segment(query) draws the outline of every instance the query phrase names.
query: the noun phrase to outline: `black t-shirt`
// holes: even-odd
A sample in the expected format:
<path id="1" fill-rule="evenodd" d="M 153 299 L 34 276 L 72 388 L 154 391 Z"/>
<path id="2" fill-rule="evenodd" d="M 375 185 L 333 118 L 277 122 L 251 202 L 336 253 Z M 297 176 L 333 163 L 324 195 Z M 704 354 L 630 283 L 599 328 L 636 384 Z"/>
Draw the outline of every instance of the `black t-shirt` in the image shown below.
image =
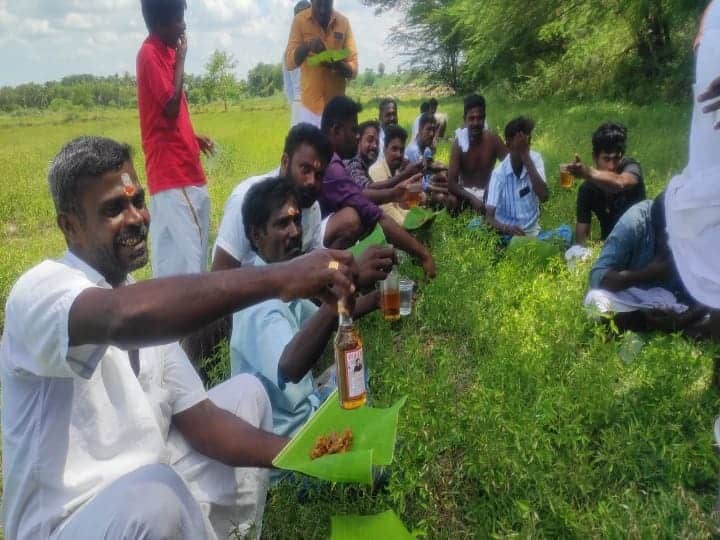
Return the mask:
<path id="1" fill-rule="evenodd" d="M 637 177 L 639 183 L 627 189 L 615 194 L 607 193 L 586 180 L 580 187 L 577 199 L 577 222 L 590 224 L 593 212 L 599 220 L 601 231 L 601 239 L 605 240 L 627 209 L 646 198 L 646 194 L 642 171 L 640 164 L 632 158 L 625 158 L 621 164 L 621 173 L 628 173 Z"/>

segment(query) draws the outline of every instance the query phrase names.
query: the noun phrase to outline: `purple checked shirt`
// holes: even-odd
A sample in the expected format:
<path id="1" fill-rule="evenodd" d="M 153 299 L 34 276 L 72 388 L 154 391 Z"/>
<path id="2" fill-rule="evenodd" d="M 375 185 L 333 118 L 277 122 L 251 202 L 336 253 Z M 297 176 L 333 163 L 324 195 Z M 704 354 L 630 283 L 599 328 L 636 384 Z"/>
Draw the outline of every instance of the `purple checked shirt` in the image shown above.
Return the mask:
<path id="1" fill-rule="evenodd" d="M 365 196 L 361 187 L 356 184 L 350 176 L 342 160 L 338 155 L 334 154 L 332 159 L 325 172 L 322 192 L 319 199 L 323 218 L 339 211 L 346 207 L 352 207 L 357 211 L 362 223 L 366 230 L 373 228 L 382 216 L 382 210 Z"/>

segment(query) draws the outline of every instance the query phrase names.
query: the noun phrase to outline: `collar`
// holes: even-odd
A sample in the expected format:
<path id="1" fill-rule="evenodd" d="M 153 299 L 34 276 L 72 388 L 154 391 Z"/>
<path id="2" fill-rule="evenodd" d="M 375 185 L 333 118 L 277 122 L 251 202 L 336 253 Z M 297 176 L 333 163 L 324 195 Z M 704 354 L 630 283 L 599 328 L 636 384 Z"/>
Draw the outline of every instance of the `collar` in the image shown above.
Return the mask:
<path id="1" fill-rule="evenodd" d="M 322 27 L 319 22 L 314 19 L 311 8 L 309 8 L 300 13 L 299 16 L 303 16 L 306 21 L 310 21 L 317 26 L 322 29 Z M 338 13 L 336 10 L 333 10 L 330 17 L 327 28 L 329 32 L 331 26 L 333 26 L 337 19 Z"/>
<path id="2" fill-rule="evenodd" d="M 68 249 L 63 256 L 59 260 L 59 262 L 69 267 L 83 272 L 89 281 L 103 288 L 111 289 L 112 287 L 100 273 L 93 267 L 70 251 Z M 133 283 L 136 281 L 129 275 L 123 285 L 128 285 Z"/>
<path id="3" fill-rule="evenodd" d="M 258 267 L 262 267 L 267 266 L 267 264 L 261 256 L 256 252 L 252 262 L 252 265 Z"/>
<path id="4" fill-rule="evenodd" d="M 510 176 L 519 180 L 523 179 L 528 173 L 526 167 L 523 165 L 520 175 L 516 176 L 512 165 L 510 152 L 508 154 L 501 164 L 503 174 L 505 177 Z M 532 158 L 532 151 L 531 153 L 531 160 Z"/>

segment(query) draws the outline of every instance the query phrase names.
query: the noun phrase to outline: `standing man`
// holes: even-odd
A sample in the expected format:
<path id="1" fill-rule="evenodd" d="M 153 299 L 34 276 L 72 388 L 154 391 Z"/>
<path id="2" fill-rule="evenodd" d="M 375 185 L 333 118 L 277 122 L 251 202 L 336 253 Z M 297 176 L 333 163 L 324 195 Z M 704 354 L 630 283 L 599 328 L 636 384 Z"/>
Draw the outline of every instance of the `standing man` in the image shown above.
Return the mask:
<path id="1" fill-rule="evenodd" d="M 285 55 L 283 52 L 282 64 L 284 91 L 291 109 L 291 127 L 300 122 L 299 118 L 301 103 L 301 69 L 297 68 L 291 71 L 286 68 L 285 61 Z M 295 5 L 294 14 L 296 17 L 300 12 L 310 8 L 312 4 L 307 0 L 301 0 Z"/>
<path id="2" fill-rule="evenodd" d="M 320 127 L 321 116 L 325 106 L 333 97 L 345 95 L 347 81 L 356 77 L 358 72 L 357 51 L 351 27 L 347 18 L 333 9 L 333 0 L 313 0 L 310 10 L 301 11 L 294 19 L 291 29 L 285 56 L 285 65 L 288 70 L 301 69 L 301 104 L 298 122 L 306 122 Z M 335 62 L 328 62 L 318 66 L 311 66 L 307 61 L 309 57 L 327 50 L 344 50 L 345 48 L 350 54 L 346 59 Z"/>
<path id="3" fill-rule="evenodd" d="M 185 0 L 141 0 L 142 12 L 149 34 L 141 47 L 137 57 L 137 91 L 143 150 L 145 155 L 147 178 L 151 199 L 150 204 L 154 217 L 151 228 L 152 267 L 154 277 L 202 272 L 206 270 L 210 211 L 210 201 L 200 160 L 200 151 L 208 154 L 213 152 L 213 142 L 208 138 L 195 135 L 190 119 L 185 93 L 183 89 L 184 67 L 187 50 L 186 26 L 184 20 Z"/>
<path id="4" fill-rule="evenodd" d="M 465 127 L 459 130 L 452 148 L 448 176 L 448 185 L 450 193 L 456 196 L 462 205 L 468 205 L 480 213 L 485 213 L 485 204 L 484 200 L 490 177 L 497 161 L 502 161 L 507 155 L 508 151 L 505 145 L 496 134 L 486 128 L 486 101 L 482 96 L 472 95 L 465 99 L 464 106 L 464 115 Z"/>
<path id="5" fill-rule="evenodd" d="M 608 122 L 601 125 L 595 132 L 592 138 L 594 167 L 589 167 L 581 162 L 580 158 L 576 155 L 575 161 L 564 167 L 575 176 L 585 180 L 578 192 L 577 203 L 577 221 L 575 229 L 575 244 L 584 246 L 590 235 L 592 215 L 594 213 L 599 221 L 601 230 L 601 240 L 605 241 L 624 213 L 631 207 L 645 199 L 646 195 L 641 166 L 636 160 L 625 156 L 627 140 L 627 129 L 621 124 L 614 122 Z"/>

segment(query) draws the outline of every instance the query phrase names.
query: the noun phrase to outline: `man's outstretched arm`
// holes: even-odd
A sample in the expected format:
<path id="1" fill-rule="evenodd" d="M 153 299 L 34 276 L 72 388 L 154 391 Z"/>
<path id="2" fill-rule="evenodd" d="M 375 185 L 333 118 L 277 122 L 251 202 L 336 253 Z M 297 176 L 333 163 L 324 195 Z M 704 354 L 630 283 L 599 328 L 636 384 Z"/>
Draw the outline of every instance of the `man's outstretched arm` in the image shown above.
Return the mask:
<path id="1" fill-rule="evenodd" d="M 353 294 L 355 288 L 352 275 L 353 260 L 351 254 L 341 251 L 319 250 L 288 262 L 256 269 L 252 267 L 199 275 L 180 276 L 148 281 L 115 289 L 91 288 L 84 291 L 76 298 L 70 310 L 69 331 L 70 346 L 90 344 L 110 344 L 129 349 L 171 342 L 198 330 L 216 319 L 258 302 L 277 297 L 287 300 L 304 297 L 315 297 L 330 301 Z M 338 269 L 330 269 L 331 261 L 339 261 Z"/>

